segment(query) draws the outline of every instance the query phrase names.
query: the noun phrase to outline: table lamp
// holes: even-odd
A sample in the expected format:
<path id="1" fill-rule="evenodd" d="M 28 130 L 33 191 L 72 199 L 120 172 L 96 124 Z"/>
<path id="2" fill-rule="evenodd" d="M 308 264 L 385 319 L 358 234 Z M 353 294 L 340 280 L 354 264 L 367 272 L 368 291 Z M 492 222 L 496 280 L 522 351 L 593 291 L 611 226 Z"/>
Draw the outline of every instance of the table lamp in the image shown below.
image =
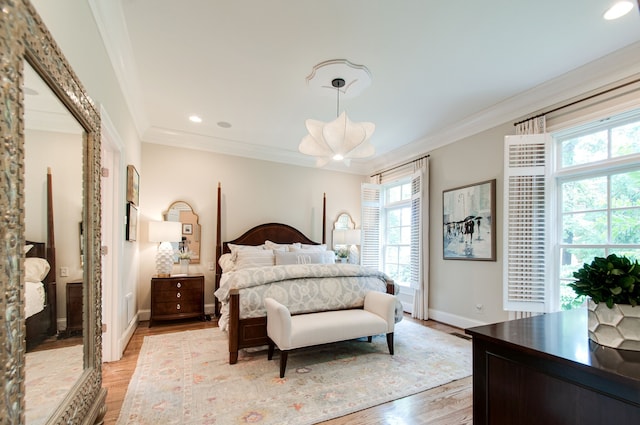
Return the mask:
<path id="1" fill-rule="evenodd" d="M 153 221 L 149 223 L 149 242 L 159 242 L 156 258 L 156 269 L 158 277 L 170 277 L 174 261 L 174 254 L 171 242 L 180 242 L 182 234 L 182 224 L 179 222 L 163 221 Z"/>
<path id="2" fill-rule="evenodd" d="M 359 264 L 359 252 L 357 247 L 361 242 L 361 229 L 346 229 L 344 237 L 344 244 L 348 246 L 349 252 L 349 263 L 355 264 Z"/>

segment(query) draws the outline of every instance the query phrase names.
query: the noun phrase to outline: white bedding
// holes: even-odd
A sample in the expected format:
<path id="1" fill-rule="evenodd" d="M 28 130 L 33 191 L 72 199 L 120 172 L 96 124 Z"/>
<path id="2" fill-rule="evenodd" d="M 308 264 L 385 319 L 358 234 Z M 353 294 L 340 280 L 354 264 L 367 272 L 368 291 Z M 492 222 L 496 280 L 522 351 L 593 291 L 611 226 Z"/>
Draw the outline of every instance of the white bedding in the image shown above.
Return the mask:
<path id="1" fill-rule="evenodd" d="M 44 310 L 46 300 L 44 284 L 42 281 L 47 275 L 50 270 L 50 265 L 46 259 L 35 257 L 25 258 L 24 264 L 25 268 L 25 317 L 27 318 Z"/>
<path id="2" fill-rule="evenodd" d="M 240 319 L 267 316 L 263 300 L 268 296 L 286 305 L 293 314 L 319 311 L 362 307 L 365 294 L 371 290 L 385 292 L 387 277 L 384 273 L 360 266 L 348 264 L 294 264 L 247 268 L 222 274 L 220 288 L 214 293 L 221 303 L 221 315 L 218 326 L 224 330 L 228 330 L 229 312 L 228 306 L 229 292 L 233 287 L 240 290 Z M 396 323 L 402 319 L 402 307 L 399 301 L 396 310 Z"/>
<path id="3" fill-rule="evenodd" d="M 45 297 L 44 284 L 41 282 L 34 282 L 26 281 L 25 284 L 25 317 L 27 318 L 33 315 L 38 313 L 44 309 L 45 303 Z"/>

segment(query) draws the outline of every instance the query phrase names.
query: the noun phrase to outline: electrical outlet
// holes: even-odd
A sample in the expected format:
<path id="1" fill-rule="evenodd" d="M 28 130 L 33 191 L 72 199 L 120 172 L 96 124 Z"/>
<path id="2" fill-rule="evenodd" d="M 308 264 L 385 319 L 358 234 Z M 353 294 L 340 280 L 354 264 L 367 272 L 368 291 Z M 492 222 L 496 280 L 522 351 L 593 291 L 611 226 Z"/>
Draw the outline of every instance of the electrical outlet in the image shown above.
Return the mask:
<path id="1" fill-rule="evenodd" d="M 215 269 L 215 263 L 213 262 L 209 262 L 208 265 L 208 270 L 210 271 L 214 271 Z"/>
<path id="2" fill-rule="evenodd" d="M 63 277 L 68 277 L 69 275 L 69 268 L 67 267 L 60 267 L 60 276 Z"/>

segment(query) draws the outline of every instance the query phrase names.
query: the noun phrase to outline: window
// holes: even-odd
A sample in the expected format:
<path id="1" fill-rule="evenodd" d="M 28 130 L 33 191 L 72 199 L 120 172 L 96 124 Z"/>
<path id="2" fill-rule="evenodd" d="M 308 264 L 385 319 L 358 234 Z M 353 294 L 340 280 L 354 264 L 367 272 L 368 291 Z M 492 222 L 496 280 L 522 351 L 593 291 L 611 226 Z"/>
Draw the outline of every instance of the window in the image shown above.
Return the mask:
<path id="1" fill-rule="evenodd" d="M 640 260 L 640 109 L 578 127 L 554 133 L 552 138 L 547 134 L 509 136 L 505 137 L 504 228 L 504 308 L 511 311 L 528 312 L 546 312 L 572 308 L 582 303 L 566 285 L 573 279 L 573 273 L 585 263 L 590 263 L 594 256 L 605 256 L 611 253 L 623 254 Z"/>
<path id="2" fill-rule="evenodd" d="M 576 300 L 574 291 L 566 285 L 573 280 L 573 273 L 585 263 L 590 263 L 594 256 L 605 256 L 614 253 L 640 259 L 640 112 L 617 117 L 554 135 L 557 158 L 557 167 L 554 176 L 558 202 L 555 213 L 558 225 L 555 239 L 559 261 L 556 277 L 558 284 L 560 309 L 570 309 L 581 304 L 583 300 Z"/>
<path id="3" fill-rule="evenodd" d="M 424 282 L 423 274 L 424 266 L 422 257 L 424 253 L 422 245 L 423 201 L 423 170 L 414 173 L 383 184 L 362 184 L 362 230 L 361 265 L 382 270 L 401 287 L 421 288 Z"/>
<path id="4" fill-rule="evenodd" d="M 384 223 L 383 228 L 383 269 L 385 273 L 401 286 L 410 286 L 411 274 L 411 180 L 406 180 L 384 185 L 383 208 Z"/>

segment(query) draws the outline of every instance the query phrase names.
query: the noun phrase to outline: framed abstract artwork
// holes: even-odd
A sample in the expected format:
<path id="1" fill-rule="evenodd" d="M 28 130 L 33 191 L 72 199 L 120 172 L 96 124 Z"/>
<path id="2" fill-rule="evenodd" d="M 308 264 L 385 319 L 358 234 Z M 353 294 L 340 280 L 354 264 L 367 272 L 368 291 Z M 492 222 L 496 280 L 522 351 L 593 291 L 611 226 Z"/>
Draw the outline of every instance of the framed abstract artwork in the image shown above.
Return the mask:
<path id="1" fill-rule="evenodd" d="M 447 260 L 473 260 L 496 261 L 496 222 L 495 218 L 496 192 L 496 179 L 486 181 L 443 191 L 443 258 Z"/>

